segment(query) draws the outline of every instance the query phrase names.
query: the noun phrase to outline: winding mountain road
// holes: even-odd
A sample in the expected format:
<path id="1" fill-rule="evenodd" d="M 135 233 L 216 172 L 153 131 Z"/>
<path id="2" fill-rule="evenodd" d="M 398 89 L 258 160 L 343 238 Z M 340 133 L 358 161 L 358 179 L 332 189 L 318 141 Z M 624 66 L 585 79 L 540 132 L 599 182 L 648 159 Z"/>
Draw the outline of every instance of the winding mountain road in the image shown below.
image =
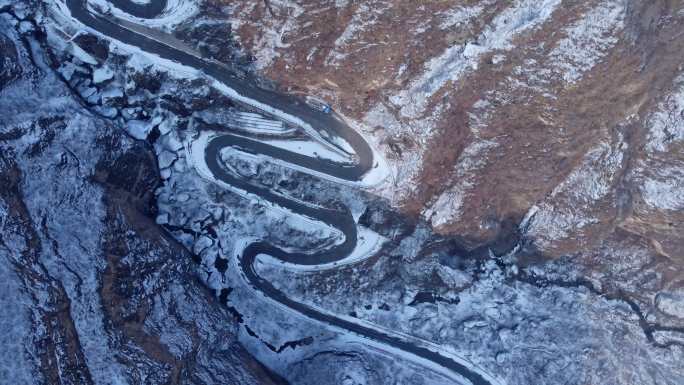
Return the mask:
<path id="1" fill-rule="evenodd" d="M 89 12 L 86 0 L 65 0 L 72 17 L 86 26 L 108 37 L 139 48 L 145 51 L 202 71 L 236 92 L 244 98 L 256 101 L 252 106 L 267 105 L 272 115 L 274 109 L 285 115 L 295 117 L 294 121 L 303 122 L 325 137 L 336 137 L 346 142 L 353 149 L 356 162 L 352 164 L 338 164 L 332 161 L 309 157 L 237 135 L 225 134 L 212 139 L 206 147 L 204 157 L 207 166 L 216 179 L 272 202 L 295 213 L 320 221 L 342 232 L 345 238 L 342 243 L 315 253 L 287 252 L 266 242 L 256 242 L 247 246 L 240 257 L 239 264 L 245 277 L 254 288 L 273 300 L 309 318 L 355 334 L 363 338 L 418 357 L 438 365 L 453 374 L 455 383 L 469 383 L 475 385 L 488 385 L 492 383 L 490 377 L 465 361 L 455 359 L 408 338 L 325 313 L 305 304 L 292 300 L 266 280 L 259 276 L 254 267 L 257 256 L 261 254 L 269 255 L 279 260 L 300 265 L 315 265 L 339 261 L 352 253 L 357 243 L 357 225 L 349 209 L 345 207 L 321 207 L 290 199 L 278 194 L 267 188 L 254 185 L 229 173 L 221 164 L 220 153 L 222 149 L 229 146 L 269 156 L 289 163 L 343 180 L 352 182 L 359 181 L 373 164 L 373 154 L 370 147 L 363 137 L 332 114 L 327 114 L 310 107 L 301 99 L 257 87 L 251 79 L 233 75 L 221 65 L 117 24 L 114 18 Z M 109 0 L 112 5 L 133 16 L 141 18 L 152 18 L 161 14 L 167 6 L 167 0 L 150 0 L 148 4 L 134 3 L 128 0 Z"/>

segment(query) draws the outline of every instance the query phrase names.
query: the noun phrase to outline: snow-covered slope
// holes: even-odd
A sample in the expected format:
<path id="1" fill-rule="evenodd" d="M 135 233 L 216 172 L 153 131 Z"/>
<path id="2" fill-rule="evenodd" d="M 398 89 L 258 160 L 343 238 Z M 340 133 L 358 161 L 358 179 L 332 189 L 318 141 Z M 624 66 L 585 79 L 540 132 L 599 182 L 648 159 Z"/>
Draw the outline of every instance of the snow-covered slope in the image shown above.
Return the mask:
<path id="1" fill-rule="evenodd" d="M 251 72 L 260 86 L 324 99 L 386 159 L 365 184 L 341 183 L 272 158 L 238 150 L 222 151 L 221 162 L 228 173 L 297 201 L 350 208 L 361 238 L 354 252 L 339 262 L 304 268 L 260 255 L 254 270 L 287 297 L 344 320 L 404 337 L 474 366 L 500 384 L 682 384 L 684 343 L 684 157 L 684 10 L 681 3 L 632 0 L 319 1 L 281 0 L 196 1 L 172 0 L 160 18 L 142 21 L 113 8 L 112 14 L 157 38 L 167 32 L 194 53 L 222 63 L 239 77 Z M 306 316 L 263 295 L 247 282 L 239 258 L 249 243 L 262 240 L 287 250 L 324 250 L 345 240 L 339 230 L 218 181 L 207 168 L 203 150 L 209 138 L 228 131 L 307 154 L 344 162 L 350 158 L 313 143 L 297 119 L 264 111 L 202 72 L 100 35 L 73 20 L 62 2 L 0 1 L 0 289 L 13 295 L 0 296 L 5 311 L 0 323 L 8 331 L 0 340 L 0 383 L 131 384 L 143 383 L 318 384 L 454 383 L 432 363 Z M 89 1 L 90 9 L 107 9 L 107 0 Z"/>
<path id="2" fill-rule="evenodd" d="M 228 311 L 217 304 L 205 287 L 196 280 L 191 254 L 153 223 L 154 189 L 159 183 L 157 162 L 149 146 L 128 137 L 121 124 L 98 115 L 102 110 L 90 108 L 75 90 L 87 90 L 86 73 L 92 88 L 110 82 L 88 69 L 86 64 L 74 58 L 72 84 L 60 77 L 52 60 L 63 55 L 37 33 L 32 13 L 37 9 L 14 4 L 12 11 L 0 14 L 0 179 L 0 249 L 3 314 L 0 319 L 4 331 L 0 348 L 0 384 L 108 384 L 229 383 L 252 384 L 273 383 L 268 373 L 237 343 L 235 327 Z M 11 13 L 27 19 L 20 23 Z M 102 87 L 97 94 L 106 97 Z"/>

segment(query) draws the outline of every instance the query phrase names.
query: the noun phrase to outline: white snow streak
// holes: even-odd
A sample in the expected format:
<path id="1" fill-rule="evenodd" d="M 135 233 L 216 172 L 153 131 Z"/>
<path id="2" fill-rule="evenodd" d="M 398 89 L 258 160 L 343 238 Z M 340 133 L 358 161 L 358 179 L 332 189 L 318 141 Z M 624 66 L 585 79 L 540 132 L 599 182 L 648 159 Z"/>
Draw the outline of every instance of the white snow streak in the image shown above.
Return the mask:
<path id="1" fill-rule="evenodd" d="M 625 9 L 622 1 L 612 1 L 610 2 L 602 2 L 596 7 L 592 9 L 577 22 L 565 31 L 567 35 L 549 55 L 554 61 L 553 65 L 567 83 L 577 82 L 582 77 L 584 73 L 592 69 L 605 55 L 607 50 L 614 46 L 619 40 L 616 34 L 624 28 Z"/>
<path id="2" fill-rule="evenodd" d="M 646 147 L 650 152 L 662 152 L 667 151 L 670 144 L 684 141 L 684 75 L 680 75 L 675 81 L 675 91 L 660 104 L 656 112 L 651 115 L 647 123 L 649 127 L 648 140 Z"/>
<path id="3" fill-rule="evenodd" d="M 491 25 L 486 28 L 478 38 L 476 43 L 470 43 L 449 47 L 441 55 L 430 60 L 425 66 L 423 75 L 411 82 L 410 87 L 389 99 L 400 108 L 403 116 L 414 118 L 423 115 L 429 98 L 449 82 L 453 82 L 459 79 L 467 70 L 476 69 L 482 55 L 495 50 L 508 50 L 512 48 L 511 40 L 522 33 L 533 30 L 548 19 L 561 1 L 557 0 L 518 0 L 510 7 L 497 16 Z"/>

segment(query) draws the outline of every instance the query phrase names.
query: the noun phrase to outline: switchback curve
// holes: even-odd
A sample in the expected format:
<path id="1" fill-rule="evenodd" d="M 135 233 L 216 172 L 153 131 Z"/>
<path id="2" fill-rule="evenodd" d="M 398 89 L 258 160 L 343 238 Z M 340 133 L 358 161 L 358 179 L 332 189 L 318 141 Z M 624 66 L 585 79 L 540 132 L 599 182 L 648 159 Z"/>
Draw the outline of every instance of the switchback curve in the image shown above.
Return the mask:
<path id="1" fill-rule="evenodd" d="M 236 135 L 224 134 L 211 140 L 205 150 L 205 161 L 208 168 L 218 180 L 274 203 L 297 214 L 322 222 L 342 232 L 345 238 L 342 243 L 314 253 L 287 252 L 264 241 L 252 243 L 243 250 L 238 263 L 245 277 L 254 288 L 273 300 L 309 318 L 344 330 L 362 337 L 414 355 L 434 363 L 474 385 L 488 385 L 492 383 L 488 376 L 463 361 L 459 361 L 403 337 L 328 314 L 302 303 L 292 300 L 266 280 L 259 276 L 254 267 L 257 255 L 266 254 L 285 262 L 303 265 L 316 265 L 338 261 L 348 256 L 355 248 L 357 241 L 357 226 L 350 210 L 345 207 L 321 207 L 290 199 L 265 188 L 247 182 L 230 174 L 221 164 L 220 155 L 221 149 L 229 146 L 264 154 L 284 161 L 347 181 L 358 181 L 370 170 L 373 158 L 371 148 L 362 136 L 331 114 L 312 108 L 301 99 L 257 87 L 250 79 L 237 76 L 226 71 L 225 67 L 121 26 L 111 19 L 88 11 L 86 0 L 65 0 L 73 17 L 86 26 L 106 36 L 137 47 L 143 50 L 200 70 L 234 90 L 243 97 L 296 118 L 318 132 L 327 132 L 326 136 L 339 137 L 352 148 L 356 157 L 356 163 L 349 165 L 308 157 Z M 167 0 L 153 0 L 146 4 L 133 3 L 128 0 L 109 0 L 112 4 L 136 17 L 151 18 L 160 14 L 167 5 Z"/>

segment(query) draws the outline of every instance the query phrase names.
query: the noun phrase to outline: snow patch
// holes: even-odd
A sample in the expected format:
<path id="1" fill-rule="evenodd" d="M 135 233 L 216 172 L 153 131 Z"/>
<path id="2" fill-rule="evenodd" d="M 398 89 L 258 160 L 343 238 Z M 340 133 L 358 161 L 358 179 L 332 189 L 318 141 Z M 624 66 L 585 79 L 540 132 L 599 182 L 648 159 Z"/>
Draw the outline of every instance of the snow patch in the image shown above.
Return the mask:
<path id="1" fill-rule="evenodd" d="M 348 55 L 345 51 L 358 35 L 374 25 L 377 21 L 377 17 L 387 10 L 389 3 L 374 3 L 372 6 L 365 2 L 360 4 L 352 17 L 351 21 L 346 24 L 345 30 L 341 33 L 333 44 L 333 48 L 330 52 L 325 61 L 325 65 L 335 65 L 344 59 Z"/>
<path id="2" fill-rule="evenodd" d="M 340 163 L 350 163 L 351 159 L 338 151 L 333 151 L 326 147 L 319 144 L 319 143 L 311 141 L 293 140 L 262 140 L 263 143 L 299 154 L 314 158 L 318 158 L 325 159 Z"/>
<path id="3" fill-rule="evenodd" d="M 104 66 L 98 68 L 94 71 L 93 72 L 93 81 L 95 84 L 99 84 L 112 79 L 114 77 L 114 73 L 113 72 L 109 67 Z"/>
<path id="4" fill-rule="evenodd" d="M 563 239 L 598 220 L 592 216 L 593 205 L 610 193 L 616 175 L 622 166 L 626 144 L 621 137 L 614 146 L 607 142 L 602 142 L 586 154 L 581 165 L 570 173 L 568 177 L 553 190 L 547 200 L 536 206 L 535 214 L 529 218 L 529 234 L 534 237 L 539 246 L 548 246 L 551 241 Z"/>
<path id="5" fill-rule="evenodd" d="M 684 290 L 679 290 L 672 292 L 663 292 L 656 295 L 655 302 L 656 307 L 662 312 L 668 315 L 684 319 Z"/>
<path id="6" fill-rule="evenodd" d="M 509 50 L 513 48 L 511 41 L 518 35 L 535 29 L 549 18 L 561 1 L 557 0 L 518 0 L 510 7 L 497 16 L 492 23 L 484 30 L 475 43 L 468 43 L 464 45 L 458 45 L 447 48 L 441 55 L 430 60 L 425 66 L 423 75 L 411 82 L 409 88 L 391 97 L 392 103 L 401 108 L 402 115 L 411 118 L 415 118 L 424 114 L 429 98 L 449 82 L 454 82 L 469 70 L 476 69 L 481 56 L 494 50 Z"/>
<path id="7" fill-rule="evenodd" d="M 462 6 L 451 9 L 439 15 L 441 19 L 439 27 L 443 30 L 464 25 L 469 23 L 477 17 L 482 14 L 486 6 L 490 6 L 490 1 L 470 7 Z"/>
<path id="8" fill-rule="evenodd" d="M 259 29 L 262 34 L 250 50 L 255 53 L 257 69 L 263 69 L 268 67 L 272 64 L 274 60 L 281 56 L 280 50 L 290 47 L 290 44 L 285 42 L 288 33 L 300 27 L 300 25 L 297 21 L 298 17 L 305 12 L 304 8 L 300 5 L 293 1 L 288 0 L 270 1 L 270 6 L 273 11 L 279 15 L 286 15 L 283 22 L 278 25 L 274 24 L 276 21 L 269 18 L 265 18 L 259 21 Z M 241 21 L 248 18 L 247 14 L 253 9 L 254 5 L 250 5 L 240 14 L 234 16 L 233 23 L 233 27 L 236 31 L 245 22 Z"/>
<path id="9" fill-rule="evenodd" d="M 133 23 L 163 30 L 167 32 L 172 32 L 178 25 L 188 21 L 198 13 L 199 9 L 199 3 L 191 0 L 167 0 L 167 5 L 160 15 L 152 19 L 137 18 L 114 6 L 106 0 L 88 0 L 88 8 L 93 11 L 106 13 L 110 12 L 112 16 Z M 147 2 L 150 0 L 131 0 L 134 1 L 142 1 Z"/>
<path id="10" fill-rule="evenodd" d="M 658 178 L 646 178 L 641 187 L 641 193 L 644 200 L 649 206 L 660 209 L 667 210 L 680 210 L 684 209 L 684 168 L 674 167 L 666 167 L 656 170 Z"/>
<path id="11" fill-rule="evenodd" d="M 455 180 L 459 182 L 451 188 L 443 192 L 431 206 L 423 212 L 423 216 L 430 221 L 433 227 L 439 227 L 459 220 L 462 214 L 462 208 L 465 201 L 468 190 L 474 186 L 474 182 L 471 180 L 475 171 L 485 165 L 486 161 L 486 154 L 489 150 L 497 145 L 495 141 L 483 140 L 478 139 L 468 145 L 460 156 L 456 166 L 455 175 Z"/>
<path id="12" fill-rule="evenodd" d="M 195 116 L 210 124 L 215 124 L 224 125 L 230 127 L 237 127 L 255 134 L 269 134 L 273 135 L 290 133 L 294 132 L 294 128 L 285 126 L 282 121 L 269 119 L 260 114 L 249 112 L 234 111 L 223 108 L 211 108 L 209 109 L 194 113 Z"/>
<path id="13" fill-rule="evenodd" d="M 651 152 L 666 152 L 671 144 L 684 141 L 684 74 L 678 77 L 675 81 L 675 91 L 659 104 L 657 111 L 650 116 L 647 124 L 649 128 L 648 139 L 646 146 L 647 150 Z"/>
<path id="14" fill-rule="evenodd" d="M 550 56 L 554 61 L 553 65 L 567 83 L 575 83 L 587 72 L 597 64 L 610 48 L 614 46 L 619 40 L 616 34 L 624 28 L 625 7 L 622 1 L 612 1 L 610 2 L 602 2 L 591 10 L 572 26 L 565 31 L 567 36 L 559 42 L 558 46 L 551 52 Z"/>
<path id="15" fill-rule="evenodd" d="M 131 120 L 126 123 L 126 129 L 129 134 L 136 139 L 141 140 L 145 140 L 153 128 L 158 125 L 161 121 L 161 117 L 156 117 L 151 121 Z"/>

